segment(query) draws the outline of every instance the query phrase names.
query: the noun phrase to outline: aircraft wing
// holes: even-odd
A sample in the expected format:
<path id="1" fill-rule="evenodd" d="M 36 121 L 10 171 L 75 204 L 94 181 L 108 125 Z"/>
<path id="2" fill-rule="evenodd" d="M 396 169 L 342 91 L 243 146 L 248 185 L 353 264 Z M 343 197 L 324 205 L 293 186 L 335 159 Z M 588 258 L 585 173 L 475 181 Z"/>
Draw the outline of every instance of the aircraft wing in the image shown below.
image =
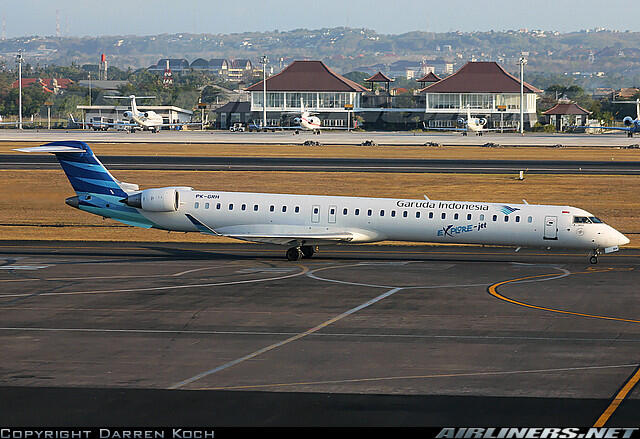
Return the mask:
<path id="1" fill-rule="evenodd" d="M 597 126 L 576 126 L 572 128 L 596 129 L 614 130 L 625 131 L 632 131 L 634 127 L 617 127 Z"/>
<path id="2" fill-rule="evenodd" d="M 443 128 L 429 127 L 425 127 L 426 130 L 433 130 L 450 131 L 454 131 L 463 132 L 470 131 L 466 128 Z"/>
<path id="3" fill-rule="evenodd" d="M 189 221 L 197 227 L 200 233 L 217 236 L 229 237 L 241 240 L 256 242 L 269 243 L 283 245 L 294 245 L 302 241 L 315 244 L 322 243 L 344 243 L 353 241 L 357 236 L 349 231 L 329 230 L 325 228 L 289 225 L 257 224 L 233 226 L 228 226 L 215 229 L 205 224 L 190 214 L 185 214 Z"/>
<path id="4" fill-rule="evenodd" d="M 478 131 L 506 131 L 517 130 L 517 128 L 513 127 L 506 127 L 502 128 L 483 128 Z"/>

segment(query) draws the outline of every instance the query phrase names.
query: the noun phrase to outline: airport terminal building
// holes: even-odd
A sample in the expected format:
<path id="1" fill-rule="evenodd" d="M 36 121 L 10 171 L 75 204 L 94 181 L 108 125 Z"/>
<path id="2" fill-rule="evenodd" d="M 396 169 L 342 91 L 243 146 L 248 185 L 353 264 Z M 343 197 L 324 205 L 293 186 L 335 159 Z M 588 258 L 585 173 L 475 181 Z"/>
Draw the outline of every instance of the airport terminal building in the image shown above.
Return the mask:
<path id="1" fill-rule="evenodd" d="M 370 89 L 335 73 L 320 61 L 295 61 L 282 71 L 266 80 L 266 95 L 267 125 L 272 126 L 285 126 L 289 124 L 290 115 L 301 110 L 301 101 L 305 108 L 318 114 L 324 126 L 333 127 L 353 127 L 353 119 L 358 119 L 369 129 L 447 128 L 453 128 L 460 117 L 466 118 L 468 108 L 473 116 L 488 119 L 487 128 L 520 127 L 520 81 L 495 62 L 469 62 L 453 74 L 443 79 L 436 76 L 418 79 L 417 83 L 430 84 L 412 93 L 399 93 L 387 86 L 376 89 L 373 84 L 387 78 L 372 80 Z M 530 128 L 537 122 L 536 101 L 540 89 L 523 82 L 523 111 L 525 128 Z M 247 88 L 251 95 L 250 117 L 256 121 L 261 121 L 263 116 L 263 80 Z"/>

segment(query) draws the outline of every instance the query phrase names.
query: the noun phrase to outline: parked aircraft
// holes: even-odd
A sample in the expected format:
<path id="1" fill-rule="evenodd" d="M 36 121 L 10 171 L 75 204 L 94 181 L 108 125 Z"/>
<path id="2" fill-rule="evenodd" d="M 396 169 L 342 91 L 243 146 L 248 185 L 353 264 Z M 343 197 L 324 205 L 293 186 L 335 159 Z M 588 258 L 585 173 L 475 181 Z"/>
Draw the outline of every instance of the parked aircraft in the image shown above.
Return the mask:
<path id="1" fill-rule="evenodd" d="M 349 127 L 334 127 L 322 126 L 321 118 L 317 117 L 318 113 L 312 112 L 305 108 L 302 97 L 300 103 L 300 111 L 284 113 L 293 116 L 293 125 L 288 126 L 268 127 L 265 129 L 291 129 L 296 131 L 297 134 L 300 131 L 311 131 L 315 134 L 320 134 L 321 130 L 349 130 Z M 254 121 L 251 127 L 260 131 L 262 127 Z"/>
<path id="2" fill-rule="evenodd" d="M 626 116 L 623 120 L 624 127 L 596 127 L 599 128 L 613 130 L 618 130 L 627 132 L 627 137 L 633 137 L 633 133 L 640 133 L 640 98 L 635 101 L 613 101 L 614 103 L 631 104 L 636 104 L 636 117 L 634 120 L 631 116 Z M 595 128 L 593 127 L 583 127 L 586 128 Z"/>
<path id="3" fill-rule="evenodd" d="M 41 146 L 16 149 L 23 152 L 45 152 L 55 154 L 77 195 L 66 199 L 66 204 L 84 211 L 134 226 L 229 237 L 241 240 L 287 246 L 286 257 L 293 261 L 312 256 L 319 245 L 363 243 L 385 240 L 498 245 L 518 247 L 572 248 L 590 251 L 590 262 L 595 264 L 601 252 L 609 253 L 630 242 L 625 236 L 587 211 L 569 206 L 489 203 L 478 201 L 436 201 L 426 198 L 422 200 L 255 193 L 196 190 L 190 187 L 165 187 L 140 190 L 138 185 L 117 181 L 99 161 L 86 143 L 75 141 L 58 141 Z"/>
<path id="4" fill-rule="evenodd" d="M 202 126 L 202 123 L 164 123 L 162 117 L 153 111 L 149 110 L 145 111 L 140 111 L 137 106 L 136 99 L 152 99 L 156 96 L 139 96 L 132 95 L 128 96 L 105 96 L 105 98 L 112 99 L 130 99 L 131 110 L 123 112 L 123 118 L 132 122 L 121 121 L 115 122 L 106 122 L 100 121 L 91 123 L 95 127 L 111 127 L 126 128 L 132 131 L 138 130 L 149 131 L 157 133 L 163 127 L 188 126 L 195 125 Z"/>
<path id="5" fill-rule="evenodd" d="M 517 130 L 513 127 L 495 128 L 484 128 L 488 121 L 486 118 L 476 118 L 471 116 L 470 108 L 467 106 L 467 118 L 465 119 L 461 117 L 457 119 L 457 128 L 443 128 L 427 127 L 423 121 L 423 125 L 426 130 L 454 131 L 461 132 L 464 137 L 470 132 L 476 133 L 476 135 L 481 136 L 484 132 L 493 131 L 506 131 Z"/>

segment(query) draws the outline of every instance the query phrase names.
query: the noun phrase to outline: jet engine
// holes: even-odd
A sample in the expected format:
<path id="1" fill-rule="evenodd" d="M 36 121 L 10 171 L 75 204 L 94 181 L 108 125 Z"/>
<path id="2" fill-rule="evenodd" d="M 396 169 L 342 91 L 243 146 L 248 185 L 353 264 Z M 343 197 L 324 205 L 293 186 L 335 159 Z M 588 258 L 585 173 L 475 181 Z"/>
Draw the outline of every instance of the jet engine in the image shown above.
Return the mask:
<path id="1" fill-rule="evenodd" d="M 293 123 L 296 125 L 300 125 L 301 121 L 301 118 L 297 117 L 293 119 Z"/>
<path id="2" fill-rule="evenodd" d="M 132 114 L 130 111 L 126 111 L 123 113 L 123 117 L 127 119 L 131 118 Z"/>
<path id="3" fill-rule="evenodd" d="M 464 126 L 466 122 L 465 119 L 461 118 L 458 118 L 456 122 L 457 124 L 457 126 L 462 127 Z"/>
<path id="4" fill-rule="evenodd" d="M 144 114 L 143 112 L 143 116 L 146 118 L 150 117 L 149 116 L 149 113 L 145 112 Z"/>
<path id="5" fill-rule="evenodd" d="M 626 116 L 623 120 L 623 122 L 625 126 L 631 126 L 634 124 L 634 120 L 632 117 L 628 116 Z"/>
<path id="6" fill-rule="evenodd" d="M 479 125 L 483 126 L 487 124 L 487 119 L 485 118 L 480 118 L 479 121 Z"/>
<path id="7" fill-rule="evenodd" d="M 147 189 L 129 196 L 121 201 L 128 206 L 152 212 L 170 212 L 177 211 L 180 205 L 180 193 L 179 189 L 186 189 L 190 190 L 192 188 L 165 187 L 167 188 L 161 188 Z"/>

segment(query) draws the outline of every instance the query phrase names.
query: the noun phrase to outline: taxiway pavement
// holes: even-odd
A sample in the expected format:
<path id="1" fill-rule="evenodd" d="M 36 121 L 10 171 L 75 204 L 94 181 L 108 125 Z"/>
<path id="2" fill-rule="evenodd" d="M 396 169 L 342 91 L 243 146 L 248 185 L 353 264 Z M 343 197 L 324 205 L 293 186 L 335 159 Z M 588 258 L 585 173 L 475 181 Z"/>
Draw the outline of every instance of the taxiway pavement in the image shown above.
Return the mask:
<path id="1" fill-rule="evenodd" d="M 181 143 L 269 145 L 299 145 L 307 141 L 315 141 L 325 145 L 359 145 L 369 140 L 379 145 L 410 146 L 422 146 L 430 142 L 446 146 L 480 146 L 491 143 L 503 146 L 529 146 L 614 147 L 637 145 L 640 141 L 637 137 L 628 138 L 625 133 L 599 134 L 561 134 L 527 133 L 523 135 L 512 133 L 488 133 L 482 136 L 463 136 L 458 133 L 408 132 L 388 132 L 378 131 L 356 132 L 324 132 L 319 135 L 303 132 L 297 135 L 290 132 L 244 132 L 214 131 L 174 131 L 168 130 L 158 133 L 142 132 L 130 133 L 119 131 L 98 132 L 87 130 L 31 130 L 1 129 L 0 134 L 0 142 L 47 142 L 63 140 L 79 140 L 91 143 Z"/>
<path id="2" fill-rule="evenodd" d="M 496 425 L 503 426 L 591 426 L 601 418 L 624 384 L 638 375 L 640 337 L 639 252 L 631 250 L 601 257 L 599 265 L 588 265 L 586 254 L 474 247 L 392 246 L 327 247 L 313 258 L 295 263 L 285 261 L 283 248 L 256 245 L 7 241 L 0 243 L 0 423 L 4 425 L 85 425 L 346 426 Z M 640 407 L 640 389 L 635 385 L 605 421 L 607 426 L 637 426 Z"/>

